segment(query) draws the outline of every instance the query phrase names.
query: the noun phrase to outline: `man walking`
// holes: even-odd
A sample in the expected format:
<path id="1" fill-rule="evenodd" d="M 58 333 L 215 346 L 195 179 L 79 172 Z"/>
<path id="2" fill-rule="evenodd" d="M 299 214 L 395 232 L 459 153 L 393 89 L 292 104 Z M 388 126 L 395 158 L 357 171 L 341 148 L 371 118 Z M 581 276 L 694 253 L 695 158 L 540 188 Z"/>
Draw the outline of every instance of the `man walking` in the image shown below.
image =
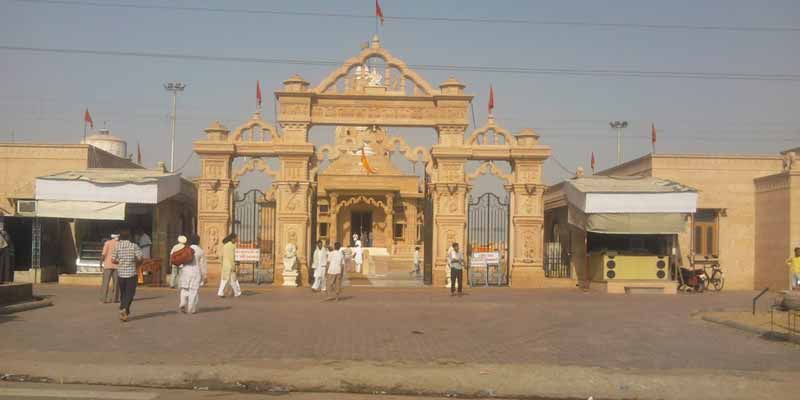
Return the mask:
<path id="1" fill-rule="evenodd" d="M 311 290 L 315 292 L 326 289 L 325 280 L 326 268 L 327 266 L 328 252 L 321 239 L 319 240 L 313 254 L 313 260 L 312 267 L 314 270 L 314 282 Z"/>
<path id="2" fill-rule="evenodd" d="M 101 302 L 106 303 L 114 302 L 116 303 L 120 301 L 120 292 L 118 282 L 118 277 L 117 270 L 118 264 L 114 262 L 112 256 L 117 247 L 119 236 L 118 234 L 112 234 L 111 239 L 106 241 L 104 244 L 101 256 L 103 272 L 101 287 Z M 109 299 L 109 286 L 113 286 L 113 297 Z"/>
<path id="3" fill-rule="evenodd" d="M 328 266 L 326 274 L 327 288 L 328 296 L 327 300 L 334 300 L 333 296 L 335 292 L 335 300 L 338 302 L 342 287 L 344 255 L 341 249 L 341 242 L 336 242 L 334 246 L 334 250 L 328 257 Z"/>
<path id="4" fill-rule="evenodd" d="M 112 258 L 118 265 L 117 271 L 118 275 L 118 285 L 120 289 L 120 321 L 127 322 L 130 312 L 130 307 L 136 292 L 137 282 L 137 264 L 143 260 L 142 251 L 139 246 L 130 241 L 131 237 L 130 230 L 124 228 L 120 233 L 120 238 L 116 249 L 114 250 Z"/>
<path id="5" fill-rule="evenodd" d="M 420 252 L 420 247 L 416 245 L 413 258 L 413 271 L 412 269 L 411 275 L 413 275 L 417 277 L 419 277 L 421 270 L 420 265 L 421 261 Z"/>
<path id="6" fill-rule="evenodd" d="M 794 247 L 794 256 L 786 260 L 786 263 L 790 270 L 789 272 L 790 276 L 790 290 L 796 290 L 800 289 L 800 247 Z"/>
<path id="7" fill-rule="evenodd" d="M 457 292 L 460 297 L 462 293 L 463 279 L 463 272 L 464 260 L 463 255 L 459 250 L 459 243 L 453 243 L 451 248 L 448 253 L 447 261 L 450 268 L 451 292 L 451 296 L 455 296 L 456 292 L 456 284 L 457 286 Z"/>

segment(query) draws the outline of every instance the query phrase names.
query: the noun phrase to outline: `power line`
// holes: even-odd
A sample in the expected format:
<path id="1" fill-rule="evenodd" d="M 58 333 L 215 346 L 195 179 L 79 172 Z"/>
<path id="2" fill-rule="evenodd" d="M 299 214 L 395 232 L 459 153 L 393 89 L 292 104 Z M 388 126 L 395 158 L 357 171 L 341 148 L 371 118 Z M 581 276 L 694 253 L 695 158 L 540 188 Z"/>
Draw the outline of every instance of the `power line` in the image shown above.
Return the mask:
<path id="1" fill-rule="evenodd" d="M 188 163 L 193 157 L 195 153 L 194 151 L 191 151 L 189 155 L 185 161 L 177 170 L 171 172 L 174 173 L 179 173 L 186 167 Z"/>
<path id="2" fill-rule="evenodd" d="M 489 72 L 530 75 L 540 74 L 585 77 L 638 78 L 661 78 L 715 80 L 776 81 L 787 82 L 795 82 L 800 81 L 800 74 L 780 74 L 713 72 L 648 71 L 631 69 L 627 70 L 592 69 L 528 67 L 474 66 L 443 65 L 429 64 L 408 64 L 413 69 L 434 71 Z M 40 53 L 69 54 L 127 57 L 135 57 L 200 61 L 234 62 L 334 67 L 341 65 L 340 61 L 243 57 L 215 56 L 134 51 L 125 51 L 86 49 L 50 48 L 6 45 L 0 45 L 0 50 Z"/>
<path id="3" fill-rule="evenodd" d="M 800 32 L 800 27 L 792 26 L 753 26 L 669 24 L 635 23 L 600 22 L 559 20 L 546 20 L 511 18 L 444 17 L 408 16 L 386 15 L 385 19 L 391 21 L 438 23 L 498 24 L 515 25 L 548 26 L 561 26 L 575 28 L 586 28 L 687 31 L 756 32 Z M 283 10 L 228 8 L 176 6 L 166 5 L 148 5 L 129 3 L 103 3 L 87 1 L 53 0 L 10 0 L 20 3 L 36 3 L 46 5 L 73 6 L 126 9 L 157 10 L 227 14 L 262 15 L 358 19 L 371 21 L 375 20 L 375 16 L 371 14 L 291 11 Z"/>
<path id="4" fill-rule="evenodd" d="M 569 176 L 571 177 L 575 175 L 576 171 L 571 171 L 567 168 L 553 155 L 552 154 L 548 160 L 553 160 L 557 165 L 559 167 Z"/>

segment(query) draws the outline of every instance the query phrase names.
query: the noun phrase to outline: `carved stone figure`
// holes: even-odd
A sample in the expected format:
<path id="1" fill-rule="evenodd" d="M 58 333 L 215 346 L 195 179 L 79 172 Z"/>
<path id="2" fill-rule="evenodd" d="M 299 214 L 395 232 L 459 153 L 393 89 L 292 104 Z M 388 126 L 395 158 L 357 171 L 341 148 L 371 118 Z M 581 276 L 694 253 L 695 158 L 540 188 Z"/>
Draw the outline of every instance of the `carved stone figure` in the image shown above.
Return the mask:
<path id="1" fill-rule="evenodd" d="M 448 210 L 449 212 L 454 214 L 458 212 L 459 208 L 459 206 L 458 199 L 453 196 L 450 196 L 450 200 Z"/>
<path id="2" fill-rule="evenodd" d="M 523 257 L 527 260 L 531 260 L 535 258 L 535 250 L 533 240 L 534 235 L 532 231 L 526 230 L 524 235 L 525 239 L 523 245 Z"/>
<path id="3" fill-rule="evenodd" d="M 289 231 L 288 237 L 288 241 L 286 245 L 283 259 L 284 267 L 284 272 L 295 271 L 297 266 L 297 248 L 295 243 L 297 238 L 294 231 Z"/>
<path id="4" fill-rule="evenodd" d="M 219 204 L 219 197 L 217 193 L 215 192 L 210 191 L 206 193 L 206 208 L 209 210 L 215 210 L 218 208 Z"/>
<path id="5" fill-rule="evenodd" d="M 219 230 L 214 226 L 212 226 L 207 229 L 207 237 L 209 241 L 209 244 L 206 249 L 210 257 L 211 256 L 217 256 L 218 252 L 219 240 Z"/>

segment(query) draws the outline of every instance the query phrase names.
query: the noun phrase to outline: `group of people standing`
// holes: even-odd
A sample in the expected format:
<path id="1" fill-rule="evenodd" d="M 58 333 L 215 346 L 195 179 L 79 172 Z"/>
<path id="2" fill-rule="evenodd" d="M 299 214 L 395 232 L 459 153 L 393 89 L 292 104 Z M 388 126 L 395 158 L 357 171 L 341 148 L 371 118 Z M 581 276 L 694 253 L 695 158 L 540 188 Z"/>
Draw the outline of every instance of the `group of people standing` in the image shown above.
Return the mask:
<path id="1" fill-rule="evenodd" d="M 338 300 L 341 290 L 347 260 L 352 256 L 355 266 L 355 272 L 360 273 L 362 269 L 363 259 L 363 249 L 357 235 L 354 235 L 354 246 L 352 251 L 341 247 L 341 243 L 337 242 L 332 246 L 326 246 L 322 240 L 318 241 L 312 256 L 312 265 L 314 280 L 311 288 L 313 292 L 327 291 L 329 295 L 335 294 L 335 299 Z M 459 243 L 452 243 L 447 252 L 447 264 L 450 270 L 451 296 L 462 295 L 463 291 L 463 270 L 465 266 L 464 256 L 459 247 Z M 413 261 L 413 269 L 410 273 L 417 276 L 421 275 L 421 261 L 420 248 L 416 246 Z"/>
<path id="2" fill-rule="evenodd" d="M 329 295 L 328 299 L 339 301 L 343 283 L 345 269 L 345 264 L 348 256 L 342 247 L 340 242 L 335 242 L 334 246 L 325 247 L 323 241 L 318 241 L 312 257 L 313 257 L 312 267 L 314 271 L 314 281 L 311 289 L 315 292 L 326 291 Z M 359 254 L 363 263 L 363 253 L 358 252 L 354 254 Z M 358 269 L 360 272 L 361 263 L 357 263 Z"/>
<path id="3" fill-rule="evenodd" d="M 352 248 L 343 248 L 340 242 L 336 242 L 331 246 L 326 247 L 322 240 L 318 241 L 312 256 L 313 260 L 312 265 L 314 280 L 311 290 L 315 292 L 326 291 L 329 295 L 328 300 L 339 300 L 344 278 L 344 274 L 347 269 L 348 264 L 352 261 L 355 272 L 361 273 L 364 257 L 362 243 L 359 239 L 358 235 L 354 233 L 353 238 Z"/>

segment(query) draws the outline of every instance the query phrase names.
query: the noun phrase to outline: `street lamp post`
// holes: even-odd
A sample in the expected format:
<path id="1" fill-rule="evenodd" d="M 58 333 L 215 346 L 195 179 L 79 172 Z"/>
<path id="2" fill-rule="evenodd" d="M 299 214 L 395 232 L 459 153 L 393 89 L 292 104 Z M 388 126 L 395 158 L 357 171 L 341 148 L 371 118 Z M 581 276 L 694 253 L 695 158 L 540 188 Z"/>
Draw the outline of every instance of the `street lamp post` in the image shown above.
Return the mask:
<path id="1" fill-rule="evenodd" d="M 609 123 L 610 127 L 617 130 L 617 165 L 622 164 L 622 147 L 621 142 L 622 134 L 622 130 L 628 126 L 628 121 L 613 121 Z"/>
<path id="2" fill-rule="evenodd" d="M 178 92 L 182 92 L 186 86 L 184 83 L 179 82 L 168 82 L 163 85 L 165 90 L 169 91 L 173 93 L 173 97 L 171 119 L 171 143 L 170 166 L 170 172 L 174 172 L 175 139 L 176 135 L 176 104 Z"/>

